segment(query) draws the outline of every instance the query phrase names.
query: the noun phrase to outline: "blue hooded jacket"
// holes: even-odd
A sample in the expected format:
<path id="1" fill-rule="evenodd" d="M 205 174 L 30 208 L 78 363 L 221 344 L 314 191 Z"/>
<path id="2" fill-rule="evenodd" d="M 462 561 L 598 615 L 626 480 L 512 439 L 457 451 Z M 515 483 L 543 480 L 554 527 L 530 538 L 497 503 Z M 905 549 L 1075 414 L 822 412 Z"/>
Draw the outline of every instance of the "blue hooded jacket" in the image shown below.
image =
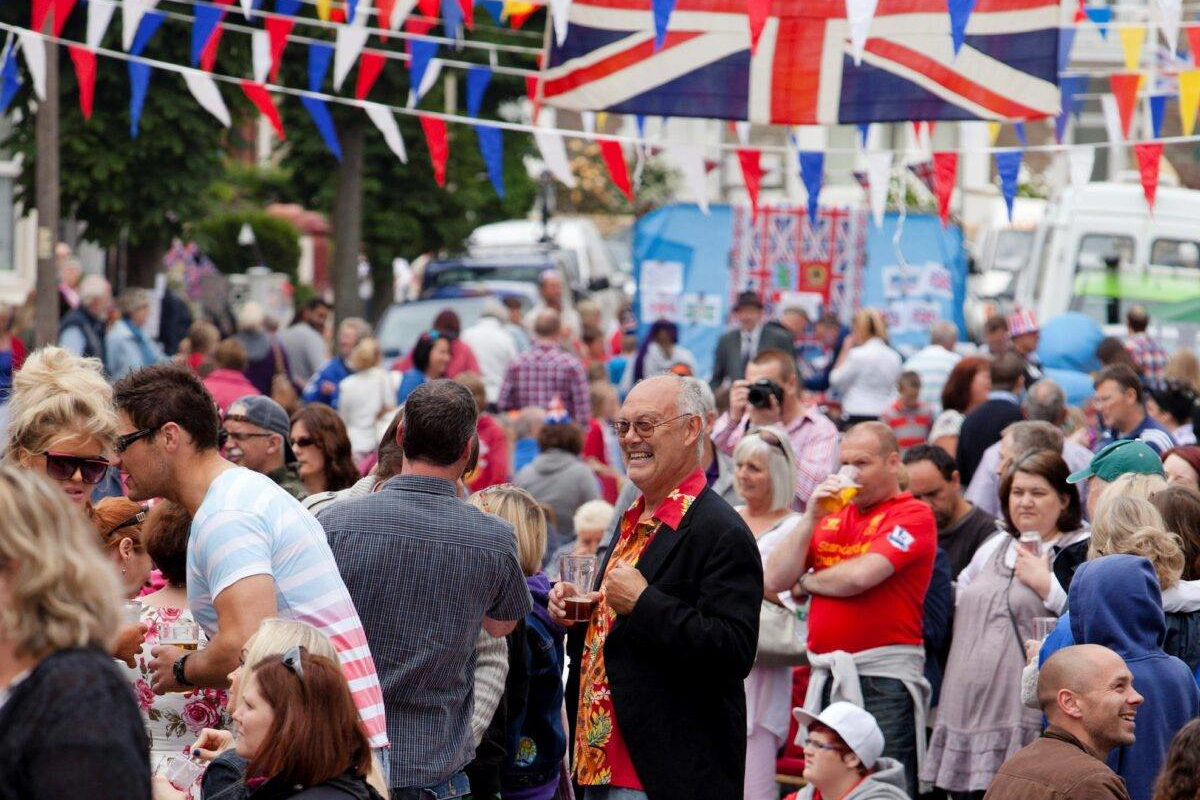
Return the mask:
<path id="1" fill-rule="evenodd" d="M 1126 781 L 1131 800 L 1151 800 L 1154 783 L 1175 733 L 1187 722 L 1200 714 L 1200 689 L 1185 662 L 1162 651 L 1166 628 L 1159 584 L 1151 563 L 1143 557 L 1120 554 L 1103 557 L 1080 565 L 1069 588 L 1070 628 L 1076 643 L 1104 645 L 1121 656 L 1133 675 L 1133 687 L 1145 698 L 1136 718 L 1136 743 L 1113 750 L 1108 759 L 1109 766 Z"/>

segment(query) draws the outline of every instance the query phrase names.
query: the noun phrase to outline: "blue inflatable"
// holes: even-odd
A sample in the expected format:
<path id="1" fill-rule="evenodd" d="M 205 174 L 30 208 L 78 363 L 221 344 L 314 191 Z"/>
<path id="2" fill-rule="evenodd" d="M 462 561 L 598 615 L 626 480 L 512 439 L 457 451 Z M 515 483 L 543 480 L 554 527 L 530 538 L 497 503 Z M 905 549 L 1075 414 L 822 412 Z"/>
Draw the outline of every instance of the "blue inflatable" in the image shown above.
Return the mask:
<path id="1" fill-rule="evenodd" d="M 1086 373 L 1090 373 L 1099 369 L 1100 365 L 1095 355 L 1096 348 L 1104 336 L 1099 325 L 1089 317 L 1079 312 L 1068 312 L 1048 320 L 1041 326 L 1037 353 L 1044 367 Z"/>

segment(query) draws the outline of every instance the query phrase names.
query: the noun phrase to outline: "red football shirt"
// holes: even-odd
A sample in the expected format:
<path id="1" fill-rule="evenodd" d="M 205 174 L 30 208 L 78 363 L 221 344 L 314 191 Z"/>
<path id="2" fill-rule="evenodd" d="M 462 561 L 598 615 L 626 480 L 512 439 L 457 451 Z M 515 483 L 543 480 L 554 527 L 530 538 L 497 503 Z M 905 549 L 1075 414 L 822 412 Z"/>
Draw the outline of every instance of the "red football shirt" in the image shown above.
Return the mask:
<path id="1" fill-rule="evenodd" d="M 841 598 L 812 596 L 808 622 L 808 648 L 819 654 L 839 650 L 852 653 L 888 645 L 920 645 L 923 641 L 923 606 L 936 554 L 936 526 L 931 509 L 906 491 L 863 511 L 853 504 L 819 521 L 810 544 L 808 563 L 816 572 L 867 553 L 878 553 L 888 559 L 895 568 L 894 574 L 878 585 L 856 596 Z"/>

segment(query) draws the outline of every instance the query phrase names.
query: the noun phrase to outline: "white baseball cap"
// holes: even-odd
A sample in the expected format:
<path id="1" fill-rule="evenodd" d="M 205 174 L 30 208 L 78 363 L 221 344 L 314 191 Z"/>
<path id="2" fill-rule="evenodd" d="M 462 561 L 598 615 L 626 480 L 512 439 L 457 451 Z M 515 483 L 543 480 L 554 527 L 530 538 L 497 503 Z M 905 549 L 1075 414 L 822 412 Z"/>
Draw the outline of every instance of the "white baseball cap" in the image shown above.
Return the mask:
<path id="1" fill-rule="evenodd" d="M 792 713 L 801 726 L 795 744 L 803 745 L 803 736 L 807 736 L 807 727 L 816 721 L 834 731 L 859 758 L 867 769 L 872 769 L 882 754 L 884 747 L 884 737 L 875 719 L 869 712 L 848 702 L 840 701 L 831 704 L 818 715 L 814 715 L 801 708 L 795 708 Z"/>

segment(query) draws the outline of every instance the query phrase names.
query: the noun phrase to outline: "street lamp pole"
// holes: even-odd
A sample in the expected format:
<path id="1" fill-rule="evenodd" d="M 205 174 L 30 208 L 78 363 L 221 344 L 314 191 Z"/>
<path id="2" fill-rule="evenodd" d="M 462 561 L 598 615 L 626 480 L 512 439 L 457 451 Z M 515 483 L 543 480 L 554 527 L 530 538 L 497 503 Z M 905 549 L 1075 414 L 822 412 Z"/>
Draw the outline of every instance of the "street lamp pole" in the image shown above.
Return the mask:
<path id="1" fill-rule="evenodd" d="M 55 254 L 60 216 L 59 169 L 59 73 L 57 45 L 47 39 L 43 45 L 46 50 L 46 98 L 38 103 L 35 122 L 36 138 L 35 187 L 37 214 L 36 250 L 37 256 L 35 335 L 38 347 L 57 342 L 59 321 L 58 280 Z M 52 31 L 54 11 L 46 15 L 43 31 L 48 34 Z"/>

